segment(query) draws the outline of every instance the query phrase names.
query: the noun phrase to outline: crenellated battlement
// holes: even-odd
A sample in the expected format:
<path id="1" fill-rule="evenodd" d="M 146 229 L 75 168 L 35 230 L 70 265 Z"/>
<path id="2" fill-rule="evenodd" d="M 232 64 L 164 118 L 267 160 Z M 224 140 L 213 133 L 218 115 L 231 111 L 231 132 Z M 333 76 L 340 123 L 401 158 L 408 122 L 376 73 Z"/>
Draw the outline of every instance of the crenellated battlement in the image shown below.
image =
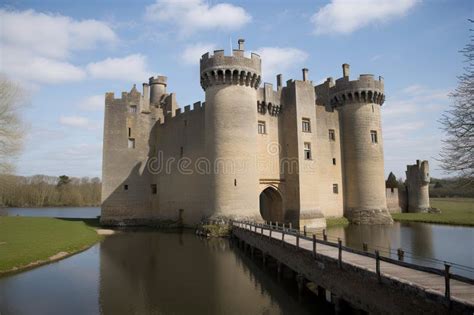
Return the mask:
<path id="1" fill-rule="evenodd" d="M 175 113 L 168 112 L 165 114 L 163 119 L 159 119 L 157 120 L 159 124 L 163 125 L 168 123 L 174 121 L 181 119 L 186 116 L 197 112 L 202 112 L 205 108 L 205 102 L 198 101 L 198 102 L 193 103 L 192 108 L 190 104 L 183 107 L 185 108 L 178 108 L 173 112 Z"/>
<path id="2" fill-rule="evenodd" d="M 261 79 L 261 59 L 258 54 L 252 53 L 250 58 L 245 57 L 243 46 L 244 40 L 239 40 L 239 49 L 234 49 L 231 57 L 224 54 L 224 50 L 215 50 L 212 56 L 209 52 L 201 56 L 200 65 L 201 85 L 204 90 L 210 86 L 220 84 L 232 84 L 252 87 L 256 89 L 260 85 Z"/>
<path id="3" fill-rule="evenodd" d="M 384 81 L 380 75 L 378 79 L 374 79 L 374 75 L 370 74 L 361 74 L 357 80 L 349 80 L 349 64 L 343 64 L 343 76 L 335 81 L 329 80 L 325 83 L 329 89 L 330 99 L 331 105 L 336 106 L 340 106 L 347 103 L 375 103 L 381 105 L 385 102 L 384 88 Z"/>

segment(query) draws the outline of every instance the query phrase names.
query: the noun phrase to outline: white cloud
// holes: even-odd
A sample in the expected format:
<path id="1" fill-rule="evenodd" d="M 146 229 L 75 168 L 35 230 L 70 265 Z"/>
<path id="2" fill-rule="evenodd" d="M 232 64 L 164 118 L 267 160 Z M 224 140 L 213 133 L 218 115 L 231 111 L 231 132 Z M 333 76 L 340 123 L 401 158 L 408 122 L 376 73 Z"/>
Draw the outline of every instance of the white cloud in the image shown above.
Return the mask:
<path id="1" fill-rule="evenodd" d="M 312 16 L 311 21 L 314 25 L 316 34 L 329 34 L 334 33 L 347 34 L 371 24 L 379 22 L 386 22 L 391 19 L 399 17 L 404 15 L 417 4 L 421 0 L 332 0 L 330 3 L 321 8 Z"/>
<path id="2" fill-rule="evenodd" d="M 301 50 L 295 48 L 287 47 L 279 48 L 281 47 L 263 47 L 256 50 L 256 53 L 260 55 L 262 59 L 262 72 L 265 80 L 273 80 L 273 78 L 276 74 L 283 73 L 294 67 L 299 66 L 303 66 L 303 62 L 308 58 L 308 54 Z"/>
<path id="3" fill-rule="evenodd" d="M 41 13 L 33 10 L 19 11 L 9 11 L 0 9 L 1 30 L 0 34 L 1 56 L 0 71 L 8 75 L 13 79 L 39 83 L 57 83 L 81 80 L 87 76 L 84 70 L 72 64 L 69 60 L 73 52 L 95 48 L 99 45 L 113 44 L 118 41 L 116 34 L 107 24 L 96 20 L 86 20 L 78 21 L 66 16 Z"/>
<path id="4" fill-rule="evenodd" d="M 89 63 L 86 67 L 87 72 L 91 77 L 99 79 L 123 80 L 128 81 L 141 81 L 145 80 L 151 76 L 151 74 L 148 69 L 146 56 L 139 54 L 133 54 L 122 58 L 108 58 L 99 62 Z"/>
<path id="5" fill-rule="evenodd" d="M 0 10 L 0 17 L 3 29 L 0 33 L 0 37 L 3 45 L 13 46 L 19 49 L 31 51 L 33 54 L 51 58 L 64 59 L 74 50 L 90 49 L 95 47 L 99 44 L 109 44 L 117 41 L 117 37 L 113 30 L 105 23 L 95 20 L 88 20 L 78 21 L 66 16 L 41 13 L 33 10 L 19 11 L 12 11 Z"/>
<path id="6" fill-rule="evenodd" d="M 207 52 L 211 52 L 216 49 L 216 45 L 215 44 L 207 43 L 194 43 L 196 44 L 191 44 L 186 46 L 182 54 L 181 55 L 181 59 L 187 64 L 194 65 L 199 64 L 199 59 L 200 61 L 201 56 Z"/>
<path id="7" fill-rule="evenodd" d="M 78 105 L 79 108 L 88 111 L 95 111 L 104 110 L 105 95 L 94 95 L 85 98 L 80 101 Z"/>
<path id="8" fill-rule="evenodd" d="M 79 128 L 91 130 L 95 130 L 100 128 L 100 123 L 91 121 L 87 118 L 82 116 L 61 116 L 59 119 L 59 123 L 65 126 Z"/>
<path id="9" fill-rule="evenodd" d="M 240 28 L 251 21 L 251 16 L 246 12 L 244 8 L 227 3 L 222 3 L 214 5 L 210 5 L 202 0 L 157 0 L 154 4 L 147 6 L 145 16 L 149 21 L 163 22 L 167 22 L 177 26 L 180 32 L 187 35 L 202 30 L 224 29 L 225 30 L 235 30 Z"/>

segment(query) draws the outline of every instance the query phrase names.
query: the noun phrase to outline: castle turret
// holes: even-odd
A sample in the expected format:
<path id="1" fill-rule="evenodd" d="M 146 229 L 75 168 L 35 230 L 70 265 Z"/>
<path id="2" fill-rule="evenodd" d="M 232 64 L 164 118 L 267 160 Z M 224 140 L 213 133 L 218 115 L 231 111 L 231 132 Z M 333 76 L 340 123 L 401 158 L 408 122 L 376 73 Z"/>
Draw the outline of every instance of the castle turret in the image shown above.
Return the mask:
<path id="1" fill-rule="evenodd" d="M 408 212 L 426 212 L 430 210 L 429 191 L 430 176 L 429 175 L 429 165 L 427 160 L 423 161 L 417 160 L 415 165 L 407 165 L 406 178 L 406 184 L 408 192 Z"/>
<path id="2" fill-rule="evenodd" d="M 239 49 L 234 50 L 232 56 L 225 56 L 223 50 L 216 50 L 212 56 L 208 52 L 202 56 L 200 63 L 201 85 L 205 92 L 205 137 L 206 149 L 213 167 L 209 180 L 209 203 L 208 207 L 211 215 L 219 217 L 245 217 L 260 220 L 258 190 L 258 179 L 256 166 L 257 144 L 257 92 L 261 79 L 261 60 L 257 54 L 252 53 L 250 58 L 246 58 L 243 51 L 244 41 L 239 39 Z"/>
<path id="3" fill-rule="evenodd" d="M 153 104 L 159 104 L 163 95 L 166 94 L 167 78 L 166 76 L 157 76 L 155 77 L 150 77 L 149 79 L 150 93 L 150 103 Z"/>
<path id="4" fill-rule="evenodd" d="M 344 201 L 344 215 L 352 222 L 358 224 L 387 224 L 393 222 L 386 205 L 383 147 L 380 110 L 385 98 L 384 93 L 384 83 L 381 77 L 377 80 L 370 74 L 361 74 L 358 80 L 350 81 L 349 76 L 349 64 L 343 64 L 343 77 L 337 80 L 334 86 L 330 88 L 330 95 L 331 105 L 339 110 L 343 153 L 343 172 L 345 196 Z"/>

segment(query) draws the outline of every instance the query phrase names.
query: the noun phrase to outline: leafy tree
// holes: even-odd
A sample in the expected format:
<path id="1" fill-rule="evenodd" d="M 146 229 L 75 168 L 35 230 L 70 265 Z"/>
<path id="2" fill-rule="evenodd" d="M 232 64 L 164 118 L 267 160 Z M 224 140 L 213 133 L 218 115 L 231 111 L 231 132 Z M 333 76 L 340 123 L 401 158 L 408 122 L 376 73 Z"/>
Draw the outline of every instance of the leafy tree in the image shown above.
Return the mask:
<path id="1" fill-rule="evenodd" d="M 68 176 L 64 175 L 60 175 L 62 176 L 59 176 L 59 181 L 58 179 L 57 187 L 61 187 L 70 183 L 71 181 L 71 180 Z"/>
<path id="2" fill-rule="evenodd" d="M 0 76 L 0 173 L 11 173 L 14 169 L 14 159 L 20 151 L 24 132 L 19 112 L 23 101 L 24 92 L 20 88 L 20 87 L 4 77 Z"/>
<path id="3" fill-rule="evenodd" d="M 397 188 L 398 186 L 398 182 L 395 175 L 391 172 L 390 173 L 387 180 L 386 181 L 386 188 Z"/>
<path id="4" fill-rule="evenodd" d="M 434 188 L 441 188 L 444 186 L 438 181 L 437 181 L 434 186 Z"/>
<path id="5" fill-rule="evenodd" d="M 460 52 L 464 55 L 466 64 L 464 68 L 464 73 L 458 77 L 458 86 L 450 95 L 452 102 L 451 108 L 444 113 L 440 121 L 442 125 L 442 129 L 446 132 L 446 137 L 443 141 L 443 147 L 440 156 L 441 167 L 446 171 L 458 174 L 469 184 L 473 184 L 474 172 L 474 100 L 473 96 L 474 92 L 474 35 L 471 35 L 469 43 Z M 474 23 L 474 20 L 469 20 L 470 23 Z M 474 30 L 470 29 L 472 33 Z"/>

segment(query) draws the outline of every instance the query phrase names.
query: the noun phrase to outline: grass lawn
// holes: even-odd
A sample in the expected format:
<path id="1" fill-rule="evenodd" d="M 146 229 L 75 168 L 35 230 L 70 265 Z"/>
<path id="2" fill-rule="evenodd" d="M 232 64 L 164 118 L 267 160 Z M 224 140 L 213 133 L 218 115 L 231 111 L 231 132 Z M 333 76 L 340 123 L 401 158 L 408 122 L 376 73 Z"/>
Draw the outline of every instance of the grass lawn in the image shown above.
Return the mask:
<path id="1" fill-rule="evenodd" d="M 335 227 L 340 226 L 345 226 L 349 224 L 349 220 L 344 217 L 327 217 L 326 220 L 327 228 Z"/>
<path id="2" fill-rule="evenodd" d="M 407 213 L 391 214 L 395 221 L 411 221 L 457 225 L 474 226 L 474 198 L 431 198 L 430 201 L 432 207 L 439 208 L 442 212 L 438 214 L 434 213 Z"/>
<path id="3" fill-rule="evenodd" d="M 66 254 L 71 254 L 86 248 L 100 240 L 102 238 L 97 233 L 94 228 L 97 223 L 95 219 L 86 220 L 46 218 L 38 217 L 10 217 L 0 217 L 0 274 L 16 270 L 50 261 L 50 257 L 59 253 Z"/>

